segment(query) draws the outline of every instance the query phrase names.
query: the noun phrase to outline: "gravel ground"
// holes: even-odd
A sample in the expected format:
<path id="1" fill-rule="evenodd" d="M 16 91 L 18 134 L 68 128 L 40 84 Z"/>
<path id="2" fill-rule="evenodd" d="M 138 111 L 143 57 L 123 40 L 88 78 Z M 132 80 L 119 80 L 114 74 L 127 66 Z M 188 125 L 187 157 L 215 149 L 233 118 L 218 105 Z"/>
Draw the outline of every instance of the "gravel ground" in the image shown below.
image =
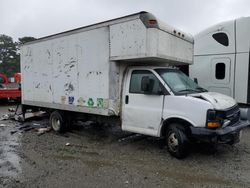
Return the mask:
<path id="1" fill-rule="evenodd" d="M 122 132 L 119 127 L 93 125 L 89 123 L 82 124 L 78 124 L 74 130 L 61 135 L 57 134 L 52 131 L 39 136 L 36 130 L 25 131 L 19 130 L 19 126 L 30 125 L 48 125 L 48 119 L 45 117 L 29 121 L 22 125 L 14 121 L 0 121 L 0 187 L 58 187 L 62 188 L 67 187 L 148 187 L 244 187 L 250 187 L 250 128 L 245 129 L 243 133 L 241 142 L 234 146 L 222 145 L 218 147 L 218 151 L 214 153 L 209 152 L 206 145 L 197 145 L 193 146 L 191 154 L 185 160 L 179 160 L 171 157 L 165 149 L 161 145 L 161 141 L 154 138 Z M 6 105 L 0 108 L 0 114 L 6 113 L 8 108 Z"/>

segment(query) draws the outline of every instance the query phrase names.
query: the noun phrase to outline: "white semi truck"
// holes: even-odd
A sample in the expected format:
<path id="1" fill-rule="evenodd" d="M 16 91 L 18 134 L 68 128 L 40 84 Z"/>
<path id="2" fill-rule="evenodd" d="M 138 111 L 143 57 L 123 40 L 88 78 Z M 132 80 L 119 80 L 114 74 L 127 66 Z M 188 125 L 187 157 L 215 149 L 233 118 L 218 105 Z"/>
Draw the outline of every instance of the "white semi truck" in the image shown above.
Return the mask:
<path id="1" fill-rule="evenodd" d="M 234 99 L 218 93 L 208 92 L 199 86 L 174 66 L 183 64 L 190 65 L 193 60 L 193 38 L 187 34 L 160 22 L 152 14 L 145 12 L 135 14 L 57 34 L 46 37 L 24 44 L 21 48 L 21 70 L 23 78 L 22 85 L 22 106 L 24 115 L 27 109 L 46 111 L 50 113 L 50 125 L 56 131 L 61 132 L 68 128 L 72 120 L 80 117 L 86 120 L 90 119 L 95 121 L 117 123 L 121 126 L 122 130 L 157 137 L 162 137 L 166 139 L 168 151 L 177 158 L 185 157 L 188 153 L 188 146 L 191 141 L 205 141 L 211 143 L 227 143 L 232 144 L 239 141 L 240 131 L 249 124 L 239 121 L 240 113 L 239 108 Z"/>
<path id="2" fill-rule="evenodd" d="M 250 38 L 249 34 L 250 28 L 250 16 L 220 23 L 208 28 L 194 36 L 194 64 L 190 66 L 189 73 L 191 78 L 196 78 L 201 86 L 211 91 L 218 92 L 233 97 L 240 105 L 242 118 L 250 120 L 250 58 L 249 54 L 250 50 Z"/>

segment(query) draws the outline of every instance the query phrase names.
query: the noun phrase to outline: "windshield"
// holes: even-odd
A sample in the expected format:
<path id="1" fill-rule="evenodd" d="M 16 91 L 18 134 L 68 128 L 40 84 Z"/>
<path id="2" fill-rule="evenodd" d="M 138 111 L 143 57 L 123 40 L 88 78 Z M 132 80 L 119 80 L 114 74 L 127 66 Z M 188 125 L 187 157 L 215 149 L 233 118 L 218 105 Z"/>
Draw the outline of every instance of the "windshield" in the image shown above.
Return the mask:
<path id="1" fill-rule="evenodd" d="M 180 95 L 194 93 L 206 92 L 208 90 L 206 90 L 202 88 L 191 79 L 182 72 L 180 70 L 174 69 L 155 69 L 155 70 L 162 78 L 167 84 L 170 88 L 175 94 Z"/>

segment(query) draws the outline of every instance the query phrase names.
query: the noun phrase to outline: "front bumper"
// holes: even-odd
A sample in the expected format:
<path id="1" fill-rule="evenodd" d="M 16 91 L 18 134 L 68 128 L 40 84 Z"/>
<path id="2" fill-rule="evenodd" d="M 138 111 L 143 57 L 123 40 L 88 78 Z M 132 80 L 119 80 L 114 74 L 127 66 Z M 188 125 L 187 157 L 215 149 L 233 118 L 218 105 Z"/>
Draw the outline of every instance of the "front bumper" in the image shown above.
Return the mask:
<path id="1" fill-rule="evenodd" d="M 191 136 L 197 140 L 205 142 L 219 143 L 232 144 L 239 142 L 240 136 L 240 131 L 250 125 L 250 122 L 246 121 L 240 121 L 235 124 L 231 126 L 223 127 L 225 128 L 211 129 L 203 127 L 191 127 Z"/>

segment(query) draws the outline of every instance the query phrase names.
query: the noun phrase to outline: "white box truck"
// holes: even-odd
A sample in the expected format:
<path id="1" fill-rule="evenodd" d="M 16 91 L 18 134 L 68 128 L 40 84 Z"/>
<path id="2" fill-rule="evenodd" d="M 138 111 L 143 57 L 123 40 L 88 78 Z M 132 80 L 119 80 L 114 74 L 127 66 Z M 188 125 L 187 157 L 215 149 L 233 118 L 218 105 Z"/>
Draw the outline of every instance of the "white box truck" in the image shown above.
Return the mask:
<path id="1" fill-rule="evenodd" d="M 197 34 L 194 38 L 195 41 L 194 46 L 194 64 L 190 66 L 189 72 L 191 78 L 196 78 L 201 86 L 211 91 L 222 93 L 235 98 L 241 108 L 241 118 L 250 120 L 250 58 L 249 54 L 250 50 L 250 38 L 249 34 L 250 28 L 250 17 L 243 17 L 237 19 L 224 22 L 212 26 Z"/>
<path id="2" fill-rule="evenodd" d="M 248 125 L 239 120 L 240 112 L 235 100 L 230 97 L 221 94 L 208 92 L 199 86 L 173 66 L 183 64 L 191 64 L 193 60 L 193 38 L 187 34 L 160 22 L 152 14 L 145 12 L 135 14 L 53 35 L 25 44 L 21 47 L 21 69 L 23 78 L 22 85 L 22 104 L 24 115 L 27 109 L 42 110 L 50 112 L 50 124 L 55 131 L 61 132 L 70 126 L 70 122 L 77 117 L 103 122 L 120 123 L 122 130 L 157 137 L 162 137 L 166 139 L 168 151 L 177 158 L 185 157 L 188 152 L 188 146 L 191 141 L 206 141 L 212 143 L 235 143 L 239 141 L 239 132 Z"/>

